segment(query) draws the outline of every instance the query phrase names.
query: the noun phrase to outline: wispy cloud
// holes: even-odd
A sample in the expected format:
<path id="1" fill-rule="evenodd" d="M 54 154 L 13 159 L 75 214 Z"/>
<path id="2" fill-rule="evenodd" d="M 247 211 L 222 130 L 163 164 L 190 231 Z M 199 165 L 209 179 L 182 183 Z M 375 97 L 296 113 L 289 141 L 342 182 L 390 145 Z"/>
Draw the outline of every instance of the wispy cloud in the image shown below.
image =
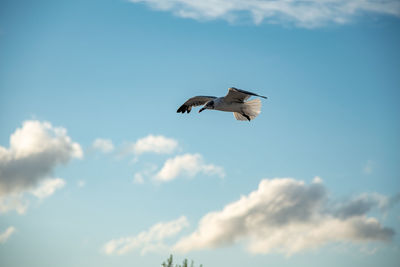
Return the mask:
<path id="1" fill-rule="evenodd" d="M 104 153 L 109 153 L 113 151 L 114 150 L 114 146 L 112 141 L 110 139 L 106 139 L 98 138 L 96 139 L 95 139 L 92 145 L 93 149 L 100 151 Z"/>
<path id="2" fill-rule="evenodd" d="M 186 217 L 183 216 L 175 220 L 167 222 L 161 222 L 154 225 L 148 230 L 142 232 L 135 236 L 124 237 L 108 241 L 103 247 L 103 252 L 109 255 L 115 254 L 120 255 L 136 250 L 139 250 L 142 255 L 150 251 L 154 252 L 167 250 L 169 246 L 165 245 L 165 240 L 172 237 L 177 235 L 183 229 L 189 225 Z"/>
<path id="3" fill-rule="evenodd" d="M 49 179 L 43 180 L 38 187 L 31 191 L 32 194 L 36 197 L 40 199 L 43 199 L 48 197 L 52 195 L 57 190 L 63 187 L 66 183 L 63 179 L 59 178 L 51 178 Z"/>
<path id="4" fill-rule="evenodd" d="M 9 212 L 10 211 L 15 211 L 19 214 L 24 214 L 26 211 L 29 205 L 29 203 L 28 199 L 24 198 L 25 192 L 23 193 L 12 193 L 5 196 L 0 197 L 0 214 Z"/>
<path id="5" fill-rule="evenodd" d="M 157 169 L 157 166 L 154 164 L 146 164 L 145 168 L 144 169 L 140 171 L 135 173 L 134 176 L 133 183 L 138 184 L 143 184 L 145 181 L 145 179 L 153 176 Z"/>
<path id="6" fill-rule="evenodd" d="M 144 179 L 144 175 L 142 173 L 138 172 L 139 173 L 135 173 L 134 176 L 133 183 L 136 184 L 143 184 L 145 180 Z"/>
<path id="7" fill-rule="evenodd" d="M 157 181 L 165 182 L 170 181 L 180 176 L 192 177 L 200 173 L 208 175 L 216 175 L 224 178 L 225 174 L 223 168 L 212 164 L 206 164 L 200 154 L 185 154 L 183 155 L 179 155 L 166 161 L 160 171 L 154 176 Z"/>
<path id="8" fill-rule="evenodd" d="M 255 24 L 259 24 L 264 21 L 275 24 L 279 23 L 284 24 L 290 23 L 300 27 L 312 28 L 322 26 L 330 23 L 339 24 L 344 24 L 349 22 L 358 16 L 364 15 L 369 13 L 395 16 L 400 17 L 400 2 L 397 0 L 310 0 L 303 1 L 287 0 L 278 0 L 274 1 L 264 0 L 205 0 L 201 1 L 195 0 L 129 0 L 134 3 L 144 3 L 157 10 L 168 11 L 179 17 L 188 18 L 199 20 L 207 20 L 222 19 L 231 22 L 236 21 L 244 17 L 250 17 Z"/>
<path id="9" fill-rule="evenodd" d="M 346 242 L 362 244 L 378 241 L 389 242 L 394 235 L 394 230 L 382 226 L 376 218 L 368 217 L 367 213 L 372 207 L 381 205 L 381 201 L 376 197 L 368 198 L 363 196 L 364 201 L 361 205 L 353 204 L 341 206 L 336 210 L 329 206 L 327 190 L 319 178 L 309 185 L 291 178 L 278 178 L 270 180 L 265 179 L 260 182 L 258 189 L 236 201 L 225 206 L 222 210 L 208 213 L 201 220 L 197 229 L 190 235 L 182 238 L 175 246 L 176 250 L 185 252 L 194 250 L 218 247 L 228 245 L 244 240 L 248 242 L 248 250 L 253 253 L 262 253 L 281 252 L 289 255 L 306 249 L 316 248 L 328 243 L 337 242 Z"/>
<path id="10" fill-rule="evenodd" d="M 16 230 L 15 227 L 11 226 L 9 227 L 2 233 L 0 233 L 0 243 L 5 243 L 15 231 Z"/>

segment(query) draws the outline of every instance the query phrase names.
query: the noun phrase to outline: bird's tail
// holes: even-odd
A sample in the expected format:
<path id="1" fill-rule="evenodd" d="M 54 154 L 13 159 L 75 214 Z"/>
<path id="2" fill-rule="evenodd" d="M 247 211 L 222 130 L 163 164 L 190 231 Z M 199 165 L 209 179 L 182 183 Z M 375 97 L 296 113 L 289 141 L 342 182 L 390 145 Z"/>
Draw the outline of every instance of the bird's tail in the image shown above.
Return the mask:
<path id="1" fill-rule="evenodd" d="M 236 112 L 234 112 L 234 117 L 238 120 L 243 120 L 241 121 L 250 120 L 248 121 L 252 120 L 257 117 L 260 113 L 262 104 L 260 99 L 256 99 L 248 101 L 244 103 L 243 104 L 242 113 Z"/>

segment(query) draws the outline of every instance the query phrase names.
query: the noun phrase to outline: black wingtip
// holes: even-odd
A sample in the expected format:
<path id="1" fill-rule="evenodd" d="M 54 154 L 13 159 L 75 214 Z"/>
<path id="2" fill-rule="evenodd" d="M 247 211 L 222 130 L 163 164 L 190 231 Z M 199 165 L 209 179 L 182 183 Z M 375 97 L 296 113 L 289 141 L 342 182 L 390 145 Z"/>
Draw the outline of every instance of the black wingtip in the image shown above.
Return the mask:
<path id="1" fill-rule="evenodd" d="M 250 122 L 251 121 L 250 117 L 246 114 L 242 113 L 243 116 Z"/>
<path id="2" fill-rule="evenodd" d="M 184 114 L 186 112 L 190 113 L 188 111 L 188 107 L 185 105 L 183 105 L 179 107 L 177 111 L 177 113 L 181 113 Z"/>

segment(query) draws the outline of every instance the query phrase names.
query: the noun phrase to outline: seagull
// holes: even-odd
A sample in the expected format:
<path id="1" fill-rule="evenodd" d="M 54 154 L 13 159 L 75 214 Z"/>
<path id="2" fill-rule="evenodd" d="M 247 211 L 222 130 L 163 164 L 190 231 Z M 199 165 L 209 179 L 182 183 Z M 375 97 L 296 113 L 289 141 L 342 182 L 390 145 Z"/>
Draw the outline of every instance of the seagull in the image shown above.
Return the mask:
<path id="1" fill-rule="evenodd" d="M 222 97 L 208 96 L 196 96 L 189 99 L 182 105 L 178 108 L 177 113 L 190 113 L 192 107 L 197 106 L 204 105 L 199 111 L 199 113 L 206 109 L 216 110 L 228 112 L 233 112 L 234 117 L 238 120 L 245 121 L 251 121 L 260 114 L 261 108 L 261 100 L 257 99 L 246 101 L 250 96 L 255 96 L 267 99 L 267 97 L 263 96 L 247 91 L 233 87 L 230 87 L 226 96 Z"/>

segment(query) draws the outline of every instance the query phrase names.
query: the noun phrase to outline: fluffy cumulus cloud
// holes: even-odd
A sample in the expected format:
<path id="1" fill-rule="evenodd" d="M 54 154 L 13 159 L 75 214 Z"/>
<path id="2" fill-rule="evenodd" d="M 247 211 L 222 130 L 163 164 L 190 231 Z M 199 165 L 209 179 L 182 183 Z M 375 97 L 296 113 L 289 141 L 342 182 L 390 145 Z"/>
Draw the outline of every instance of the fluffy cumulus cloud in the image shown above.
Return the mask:
<path id="1" fill-rule="evenodd" d="M 53 127 L 50 123 L 33 120 L 24 122 L 21 128 L 17 129 L 10 137 L 10 145 L 8 149 L 0 146 L 0 212 L 4 212 L 14 209 L 22 214 L 26 208 L 27 201 L 22 198 L 25 193 L 29 193 L 38 198 L 44 198 L 54 193 L 54 191 L 62 187 L 65 183 L 62 179 L 58 178 L 54 179 L 49 178 L 55 167 L 61 164 L 65 164 L 73 158 L 80 158 L 84 155 L 79 144 L 72 141 L 68 135 L 66 129 L 59 127 Z"/>
<path id="2" fill-rule="evenodd" d="M 125 237 L 120 238 L 111 240 L 103 246 L 103 252 L 109 255 L 115 254 L 117 255 L 121 255 L 132 251 L 137 250 L 144 254 L 150 251 L 154 252 L 157 251 L 165 251 L 168 247 L 165 243 L 165 239 L 171 238 L 178 234 L 183 229 L 188 226 L 187 218 L 183 216 L 175 220 L 167 222 L 161 222 L 154 225 L 148 230 L 142 232 L 135 236 Z"/>
<path id="3" fill-rule="evenodd" d="M 104 153 L 108 153 L 113 151 L 114 150 L 114 146 L 112 141 L 109 139 L 96 138 L 92 145 L 92 147 L 96 150 L 98 150 Z"/>
<path id="4" fill-rule="evenodd" d="M 231 244 L 243 240 L 248 244 L 248 250 L 253 253 L 264 253 L 279 252 L 287 254 L 291 254 L 307 249 L 316 248 L 328 243 L 337 242 L 366 243 L 372 241 L 390 241 L 394 234 L 394 230 L 382 226 L 376 218 L 368 217 L 366 213 L 373 208 L 385 205 L 385 198 L 377 195 L 371 196 L 364 195 L 349 202 L 332 208 L 327 196 L 327 191 L 319 177 L 312 183 L 308 185 L 303 182 L 289 178 L 271 179 L 265 179 L 260 182 L 258 189 L 234 202 L 227 205 L 221 210 L 206 214 L 200 221 L 197 229 L 191 234 L 179 240 L 175 246 L 176 250 L 185 252 L 193 250 L 218 247 Z"/>
<path id="5" fill-rule="evenodd" d="M 288 0 L 278 0 L 274 1 L 264 0 L 205 0 L 201 1 L 195 0 L 129 0 L 135 3 L 144 3 L 155 9 L 165 11 L 169 11 L 180 17 L 201 20 L 223 19 L 232 22 L 237 20 L 244 16 L 250 17 L 256 25 L 264 21 L 271 23 L 292 23 L 298 26 L 310 28 L 317 27 L 330 23 L 342 24 L 347 23 L 357 16 L 367 13 L 390 15 L 400 17 L 400 2 L 397 0 L 309 0 L 302 1 Z"/>
<path id="6" fill-rule="evenodd" d="M 15 228 L 12 226 L 11 226 L 7 228 L 4 232 L 0 233 L 0 243 L 5 243 L 15 231 Z"/>
<path id="7" fill-rule="evenodd" d="M 217 175 L 223 178 L 225 174 L 223 168 L 212 164 L 206 164 L 200 154 L 185 154 L 183 155 L 179 155 L 166 161 L 160 171 L 155 175 L 155 180 L 163 182 L 170 181 L 180 176 L 192 177 L 200 173 L 208 175 Z"/>

